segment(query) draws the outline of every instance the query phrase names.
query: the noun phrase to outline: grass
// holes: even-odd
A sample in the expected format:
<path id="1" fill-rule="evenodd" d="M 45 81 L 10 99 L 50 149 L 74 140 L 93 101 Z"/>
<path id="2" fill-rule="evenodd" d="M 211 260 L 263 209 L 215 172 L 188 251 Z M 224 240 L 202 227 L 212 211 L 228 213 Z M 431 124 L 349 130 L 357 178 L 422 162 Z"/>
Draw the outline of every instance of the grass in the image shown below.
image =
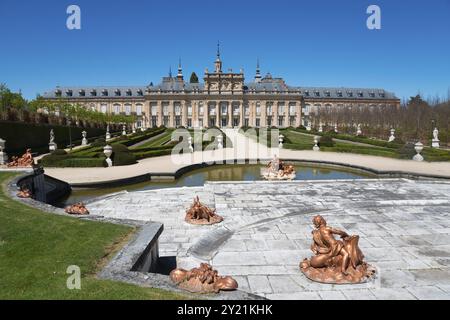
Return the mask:
<path id="1" fill-rule="evenodd" d="M 14 175 L 9 173 L 0 173 L 0 234 L 0 299 L 178 299 L 186 297 L 170 292 L 157 289 L 145 288 L 113 281 L 96 279 L 95 275 L 99 269 L 122 245 L 134 230 L 130 227 L 98 222 L 86 221 L 48 214 L 15 201 L 5 196 L 4 185 Z M 66 270 L 69 265 L 76 265 L 80 267 L 82 275 L 81 290 L 69 290 L 66 286 L 67 277 Z"/>

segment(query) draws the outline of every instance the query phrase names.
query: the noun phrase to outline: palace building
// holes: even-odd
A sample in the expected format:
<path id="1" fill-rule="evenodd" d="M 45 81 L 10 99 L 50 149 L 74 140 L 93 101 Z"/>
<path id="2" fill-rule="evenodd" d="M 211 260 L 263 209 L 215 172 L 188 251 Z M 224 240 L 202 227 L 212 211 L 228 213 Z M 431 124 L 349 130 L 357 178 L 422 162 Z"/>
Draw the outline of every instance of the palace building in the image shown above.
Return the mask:
<path id="1" fill-rule="evenodd" d="M 218 46 L 214 69 L 211 73 L 207 68 L 204 74 L 203 83 L 190 83 L 185 81 L 180 61 L 177 76 L 169 75 L 163 78 L 161 84 L 135 87 L 59 87 L 42 95 L 47 100 L 61 100 L 79 104 L 101 112 L 136 116 L 137 120 L 136 126 L 140 128 L 154 127 L 163 125 L 167 127 L 240 127 L 244 126 L 259 127 L 282 127 L 308 125 L 310 113 L 325 109 L 349 107 L 353 108 L 396 107 L 400 106 L 400 101 L 393 93 L 378 89 L 295 87 L 287 85 L 283 79 L 274 77 L 270 73 L 262 77 L 258 60 L 255 77 L 252 81 L 246 83 L 243 69 L 236 73 L 231 70 L 225 73 L 222 69 L 222 62 Z"/>

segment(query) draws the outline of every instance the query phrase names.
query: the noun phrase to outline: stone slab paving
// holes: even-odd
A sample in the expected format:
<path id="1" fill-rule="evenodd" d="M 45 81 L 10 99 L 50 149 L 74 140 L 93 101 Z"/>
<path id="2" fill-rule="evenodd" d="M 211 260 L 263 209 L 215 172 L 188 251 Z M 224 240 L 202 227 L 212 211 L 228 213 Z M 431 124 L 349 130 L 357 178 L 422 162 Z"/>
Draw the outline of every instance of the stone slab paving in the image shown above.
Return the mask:
<path id="1" fill-rule="evenodd" d="M 89 204 L 90 213 L 108 217 L 160 222 L 164 224 L 164 231 L 160 239 L 160 256 L 176 256 L 178 267 L 189 268 L 196 266 L 201 262 L 211 263 L 221 274 L 235 276 L 239 281 L 241 289 L 271 299 L 450 299 L 450 183 L 438 181 L 415 181 L 403 179 L 388 179 L 384 180 L 363 180 L 267 182 L 208 183 L 203 187 L 168 189 L 118 194 Z M 310 249 L 312 225 L 311 218 L 320 213 L 331 225 L 361 236 L 360 245 L 367 261 L 378 268 L 379 276 L 370 283 L 354 285 L 329 285 L 316 283 L 309 280 L 299 271 L 298 265 L 302 259 L 311 255 Z M 224 222 L 215 226 L 192 226 L 184 222 L 185 211 L 190 205 L 195 195 L 225 218 Z"/>

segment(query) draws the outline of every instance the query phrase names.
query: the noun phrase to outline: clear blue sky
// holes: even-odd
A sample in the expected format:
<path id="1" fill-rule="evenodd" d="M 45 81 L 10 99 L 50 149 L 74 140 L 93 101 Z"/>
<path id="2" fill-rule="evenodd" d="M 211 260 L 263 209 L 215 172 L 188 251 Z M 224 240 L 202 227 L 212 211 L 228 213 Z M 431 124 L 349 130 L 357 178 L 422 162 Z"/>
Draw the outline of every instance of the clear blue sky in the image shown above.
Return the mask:
<path id="1" fill-rule="evenodd" d="M 144 85 L 151 82 L 158 83 L 171 66 L 175 73 L 179 56 L 182 60 L 186 78 L 194 71 L 201 77 L 206 66 L 212 70 L 217 40 L 221 42 L 224 68 L 245 69 L 247 80 L 253 78 L 257 56 L 261 59 L 262 73 L 269 71 L 275 76 L 284 77 L 288 84 L 302 86 L 327 86 L 380 87 L 394 92 L 401 98 L 410 96 L 420 91 L 425 97 L 439 95 L 446 98 L 450 84 L 450 0 L 407 1 L 323 0 L 308 1 L 290 0 L 267 1 L 209 0 L 169 0 L 163 1 L 123 0 L 54 0 L 0 0 L 0 82 L 5 82 L 13 90 L 21 90 L 26 98 L 34 98 L 36 94 L 61 85 Z M 380 5 L 382 12 L 382 30 L 369 31 L 366 26 L 366 8 L 371 4 Z M 82 30 L 69 31 L 66 27 L 66 9 L 71 3 L 81 6 Z"/>

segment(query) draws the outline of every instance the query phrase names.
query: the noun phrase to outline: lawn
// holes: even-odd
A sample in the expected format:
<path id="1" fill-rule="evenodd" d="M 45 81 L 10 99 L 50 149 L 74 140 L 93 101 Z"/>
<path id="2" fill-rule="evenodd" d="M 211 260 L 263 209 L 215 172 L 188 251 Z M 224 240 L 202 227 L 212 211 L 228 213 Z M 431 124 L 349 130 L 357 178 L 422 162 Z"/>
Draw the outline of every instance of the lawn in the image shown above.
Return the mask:
<path id="1" fill-rule="evenodd" d="M 186 297 L 163 290 L 140 287 L 118 282 L 97 279 L 95 275 L 106 261 L 112 257 L 134 230 L 130 227 L 98 222 L 86 221 L 45 213 L 10 199 L 5 195 L 4 188 L 6 182 L 14 175 L 9 173 L 0 173 L 0 245 L 0 299 L 178 299 Z M 81 290 L 69 290 L 66 286 L 67 277 L 66 270 L 69 265 L 76 265 L 80 267 L 82 275 L 81 284 Z"/>

